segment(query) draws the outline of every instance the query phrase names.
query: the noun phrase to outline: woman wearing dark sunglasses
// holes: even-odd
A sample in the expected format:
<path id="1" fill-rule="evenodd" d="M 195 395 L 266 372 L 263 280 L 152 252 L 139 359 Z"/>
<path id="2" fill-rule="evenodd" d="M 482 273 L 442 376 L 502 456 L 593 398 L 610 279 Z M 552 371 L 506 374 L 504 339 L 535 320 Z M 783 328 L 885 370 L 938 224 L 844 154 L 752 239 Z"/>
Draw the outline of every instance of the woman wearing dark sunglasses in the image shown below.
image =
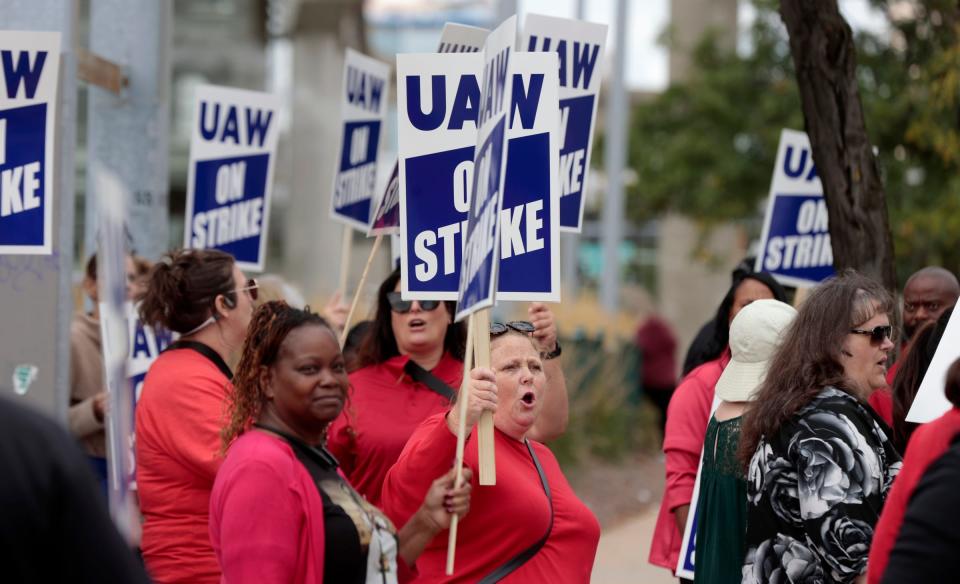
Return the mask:
<path id="1" fill-rule="evenodd" d="M 900 457 L 889 438 L 890 429 L 865 402 L 872 392 L 885 386 L 886 364 L 893 345 L 889 315 L 894 306 L 892 298 L 879 284 L 850 270 L 818 286 L 800 308 L 793 323 L 771 361 L 768 374 L 757 392 L 754 407 L 745 414 L 742 425 L 740 460 L 747 469 L 748 498 L 747 551 L 742 582 L 863 582 L 875 526 L 891 485 L 901 467 Z"/>
<path id="2" fill-rule="evenodd" d="M 350 374 L 351 391 L 349 402 L 328 431 L 328 446 L 340 462 L 341 468 L 355 488 L 374 504 L 378 504 L 384 478 L 416 427 L 429 416 L 447 410 L 462 380 L 466 333 L 465 323 L 454 323 L 455 302 L 405 301 L 400 298 L 400 272 L 396 269 L 378 289 L 376 314 L 373 323 L 358 352 L 358 368 Z M 544 362 L 550 394 L 545 401 L 543 418 L 531 435 L 542 442 L 552 439 L 564 432 L 567 416 L 567 394 L 559 359 L 551 358 Z M 552 313 L 541 305 L 536 305 L 531 310 L 536 329 L 534 333 L 542 351 L 553 351 L 547 357 L 560 355 Z"/>
<path id="3" fill-rule="evenodd" d="M 242 348 L 257 296 L 257 283 L 245 277 L 230 254 L 214 250 L 185 250 L 173 252 L 153 267 L 139 313 L 146 324 L 160 325 L 182 336 L 159 356 L 148 371 L 136 409 L 136 446 L 138 495 L 144 518 L 142 548 L 147 568 L 155 582 L 220 582 L 220 571 L 208 534 L 208 506 L 215 475 L 223 459 L 217 455 L 227 396 L 232 392 L 230 367 L 226 363 L 228 356 Z"/>

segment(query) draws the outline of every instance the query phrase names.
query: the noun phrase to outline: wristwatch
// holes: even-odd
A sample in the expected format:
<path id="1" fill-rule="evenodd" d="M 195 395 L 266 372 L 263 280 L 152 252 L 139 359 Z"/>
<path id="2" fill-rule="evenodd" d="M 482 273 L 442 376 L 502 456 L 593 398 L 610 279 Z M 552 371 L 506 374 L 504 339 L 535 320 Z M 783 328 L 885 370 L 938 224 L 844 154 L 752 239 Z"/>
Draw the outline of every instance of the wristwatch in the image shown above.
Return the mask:
<path id="1" fill-rule="evenodd" d="M 560 356 L 562 352 L 561 346 L 559 340 L 557 340 L 554 350 L 547 352 L 541 352 L 541 358 L 545 360 L 550 360 L 556 358 Z"/>

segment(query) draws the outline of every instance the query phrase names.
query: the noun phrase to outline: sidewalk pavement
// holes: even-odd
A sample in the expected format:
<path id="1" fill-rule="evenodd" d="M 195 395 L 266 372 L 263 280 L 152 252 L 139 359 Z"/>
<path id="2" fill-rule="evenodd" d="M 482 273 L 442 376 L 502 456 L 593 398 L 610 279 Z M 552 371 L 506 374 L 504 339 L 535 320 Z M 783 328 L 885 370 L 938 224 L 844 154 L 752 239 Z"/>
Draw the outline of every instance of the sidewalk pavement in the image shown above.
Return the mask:
<path id="1" fill-rule="evenodd" d="M 645 512 L 603 532 L 600 540 L 591 580 L 593 584 L 677 584 L 677 580 L 668 570 L 651 565 L 647 561 L 652 536 L 656 522 L 659 505 L 655 504 L 648 507 Z"/>

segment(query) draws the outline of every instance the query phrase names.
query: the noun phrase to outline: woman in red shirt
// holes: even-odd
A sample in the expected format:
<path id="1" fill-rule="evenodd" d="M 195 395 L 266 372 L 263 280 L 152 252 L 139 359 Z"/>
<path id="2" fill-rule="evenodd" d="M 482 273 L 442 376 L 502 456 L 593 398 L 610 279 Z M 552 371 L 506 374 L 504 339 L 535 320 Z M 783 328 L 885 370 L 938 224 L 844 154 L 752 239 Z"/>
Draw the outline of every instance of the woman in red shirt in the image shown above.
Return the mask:
<path id="1" fill-rule="evenodd" d="M 225 361 L 230 353 L 241 348 L 256 298 L 256 282 L 247 280 L 230 255 L 216 250 L 185 250 L 174 252 L 153 268 L 146 294 L 139 308 L 143 322 L 180 333 L 181 338 L 158 357 L 147 373 L 136 410 L 137 491 L 144 520 L 141 549 L 147 568 L 155 582 L 219 583 L 220 573 L 208 536 L 208 513 L 210 490 L 222 459 L 218 454 L 226 398 L 232 390 L 230 370 Z"/>
<path id="2" fill-rule="evenodd" d="M 466 331 L 463 323 L 452 323 L 456 303 L 431 300 L 403 301 L 400 295 L 400 272 L 398 268 L 380 285 L 375 319 L 359 350 L 359 368 L 350 374 L 351 391 L 347 406 L 330 427 L 327 443 L 352 485 L 374 505 L 379 503 L 383 481 L 413 432 L 424 419 L 447 410 L 462 380 Z M 562 434 L 567 424 L 567 391 L 559 359 L 560 351 L 552 313 L 542 304 L 534 303 L 529 310 L 535 327 L 534 337 L 547 358 L 545 368 L 551 387 L 540 423 L 532 431 L 532 436 L 541 441 L 549 441 Z"/>
<path id="3" fill-rule="evenodd" d="M 960 358 L 948 368 L 944 392 L 946 397 L 954 406 L 939 418 L 927 424 L 917 427 L 910 439 L 903 461 L 903 466 L 891 489 L 877 524 L 869 554 L 867 578 L 868 584 L 879 584 L 882 578 L 901 527 L 908 503 L 917 485 L 928 467 L 947 450 L 955 436 L 960 433 Z"/>
<path id="4" fill-rule="evenodd" d="M 484 411 L 493 411 L 497 470 L 497 485 L 474 490 L 470 514 L 459 525 L 454 576 L 445 576 L 448 532 L 439 533 L 427 546 L 417 563 L 418 583 L 451 582 L 499 582 L 569 584 L 589 582 L 600 532 L 596 518 L 573 492 L 549 448 L 529 438 L 543 406 L 548 385 L 537 345 L 529 335 L 535 329 L 530 322 L 491 325 L 491 368 L 473 369 L 465 424 L 469 435 Z M 386 479 L 382 499 L 384 511 L 398 524 L 413 514 L 430 485 L 429 478 L 449 468 L 456 454 L 459 407 L 430 417 L 416 430 Z M 476 442 L 471 435 L 464 450 L 464 463 L 474 468 L 478 463 Z"/>
<path id="5" fill-rule="evenodd" d="M 274 300 L 257 309 L 237 372 L 230 410 L 230 421 L 223 433 L 223 447 L 230 450 L 216 478 L 210 502 L 210 538 L 223 571 L 223 584 L 295 584 L 396 582 L 398 570 L 413 562 L 433 535 L 448 527 L 453 513 L 464 514 L 469 504 L 470 484 L 453 490 L 454 473 L 449 467 L 440 471 L 441 478 L 433 481 L 417 511 L 398 533 L 382 513 L 367 502 L 338 473 L 336 461 L 321 444 L 327 426 L 340 412 L 347 394 L 348 381 L 343 358 L 333 331 L 319 315 Z"/>

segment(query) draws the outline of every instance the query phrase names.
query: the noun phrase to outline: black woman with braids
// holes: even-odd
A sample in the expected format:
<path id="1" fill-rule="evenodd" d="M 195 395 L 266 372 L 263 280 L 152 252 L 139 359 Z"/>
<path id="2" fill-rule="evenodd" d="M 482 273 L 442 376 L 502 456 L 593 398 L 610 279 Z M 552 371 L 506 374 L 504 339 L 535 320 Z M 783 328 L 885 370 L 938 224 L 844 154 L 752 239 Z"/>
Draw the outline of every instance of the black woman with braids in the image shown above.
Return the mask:
<path id="1" fill-rule="evenodd" d="M 210 537 L 226 583 L 339 583 L 396 582 L 398 570 L 406 572 L 432 537 L 448 527 L 453 514 L 464 515 L 469 507 L 469 480 L 460 490 L 453 490 L 453 470 L 434 480 L 417 512 L 397 531 L 384 514 L 361 497 L 339 473 L 337 461 L 322 445 L 327 425 L 341 412 L 347 395 L 348 377 L 336 336 L 323 318 L 309 311 L 292 308 L 280 300 L 263 304 L 254 314 L 234 381 L 227 426 L 221 434 L 226 458 L 216 478 L 210 503 Z"/>

